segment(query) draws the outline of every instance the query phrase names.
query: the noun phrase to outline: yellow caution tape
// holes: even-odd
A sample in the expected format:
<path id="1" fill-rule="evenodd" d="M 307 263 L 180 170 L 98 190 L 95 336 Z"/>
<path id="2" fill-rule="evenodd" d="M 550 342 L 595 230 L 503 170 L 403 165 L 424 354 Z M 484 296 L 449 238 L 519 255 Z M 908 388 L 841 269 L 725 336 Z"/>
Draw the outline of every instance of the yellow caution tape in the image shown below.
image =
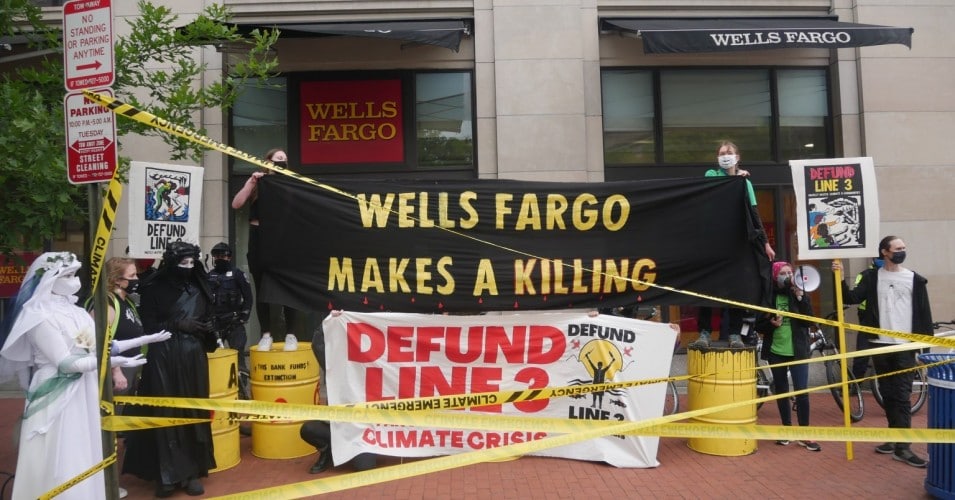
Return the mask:
<path id="1" fill-rule="evenodd" d="M 102 461 L 85 471 L 79 475 L 49 491 L 39 497 L 42 500 L 46 500 L 54 497 L 62 493 L 77 484 L 117 462 L 117 454 L 114 449 L 114 453 Z"/>
<path id="2" fill-rule="evenodd" d="M 108 188 L 105 194 L 103 205 L 90 255 L 90 265 L 91 289 L 95 290 L 104 264 L 111 234 L 115 223 L 117 210 L 122 197 L 123 187 L 115 174 L 110 181 Z"/>
<path id="3" fill-rule="evenodd" d="M 554 447 L 613 434 L 716 437 L 746 437 L 754 439 L 811 439 L 825 441 L 893 441 L 942 443 L 955 442 L 955 431 L 935 429 L 874 429 L 831 427 L 802 427 L 695 424 L 665 425 L 673 422 L 739 407 L 838 386 L 833 384 L 793 392 L 726 404 L 628 424 L 608 422 L 475 414 L 458 412 L 410 411 L 364 407 L 323 406 L 241 401 L 232 401 L 179 398 L 118 397 L 116 401 L 125 403 L 211 410 L 228 414 L 229 419 L 247 419 L 241 414 L 256 414 L 255 419 L 319 420 L 466 429 L 501 430 L 511 431 L 524 430 L 567 434 L 530 442 L 439 458 L 370 471 L 231 495 L 225 498 L 287 498 L 308 496 L 420 475 L 470 464 L 522 455 Z M 578 387 L 556 387 L 530 391 L 505 391 L 479 394 L 477 399 L 454 396 L 420 399 L 424 401 L 438 401 L 435 406 L 484 405 L 491 401 L 503 402 L 512 399 L 516 401 L 555 397 L 564 390 Z M 587 388 L 593 390 L 606 390 L 605 383 Z M 409 409 L 420 405 L 406 404 L 402 408 Z M 906 346 L 891 346 L 896 349 Z"/>

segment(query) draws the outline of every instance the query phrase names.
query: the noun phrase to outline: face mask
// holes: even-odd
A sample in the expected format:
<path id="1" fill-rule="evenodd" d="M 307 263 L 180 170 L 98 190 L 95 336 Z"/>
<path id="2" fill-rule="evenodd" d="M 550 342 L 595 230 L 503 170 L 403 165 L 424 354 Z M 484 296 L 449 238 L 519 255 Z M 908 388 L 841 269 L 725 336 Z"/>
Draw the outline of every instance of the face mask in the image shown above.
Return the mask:
<path id="1" fill-rule="evenodd" d="M 793 276 L 791 272 L 789 273 L 780 273 L 776 275 L 776 285 L 780 288 L 788 288 L 792 286 L 793 282 Z"/>
<path id="2" fill-rule="evenodd" d="M 125 290 L 127 294 L 132 294 L 137 293 L 140 281 L 137 279 L 129 279 L 126 286 L 124 290 Z"/>
<path id="3" fill-rule="evenodd" d="M 54 281 L 51 291 L 56 295 L 67 296 L 76 294 L 81 289 L 81 283 L 79 278 L 75 276 L 67 278 L 59 278 Z"/>
<path id="4" fill-rule="evenodd" d="M 214 268 L 216 271 L 223 272 L 229 269 L 230 261 L 223 259 L 216 259 L 212 262 L 214 262 Z"/>
<path id="5" fill-rule="evenodd" d="M 893 252 L 889 260 L 895 264 L 902 264 L 906 257 L 906 251 L 900 251 L 898 252 Z"/>
<path id="6" fill-rule="evenodd" d="M 287 168 L 287 161 L 283 160 L 281 161 L 272 161 L 272 163 L 278 166 L 283 168 Z"/>
<path id="7" fill-rule="evenodd" d="M 792 283 L 792 276 L 787 274 L 779 274 L 776 279 L 777 286 L 780 288 L 789 288 Z"/>
<path id="8" fill-rule="evenodd" d="M 718 156 L 718 163 L 720 167 L 724 169 L 728 169 L 736 166 L 737 162 L 737 155 L 732 154 L 728 155 L 722 155 Z"/>

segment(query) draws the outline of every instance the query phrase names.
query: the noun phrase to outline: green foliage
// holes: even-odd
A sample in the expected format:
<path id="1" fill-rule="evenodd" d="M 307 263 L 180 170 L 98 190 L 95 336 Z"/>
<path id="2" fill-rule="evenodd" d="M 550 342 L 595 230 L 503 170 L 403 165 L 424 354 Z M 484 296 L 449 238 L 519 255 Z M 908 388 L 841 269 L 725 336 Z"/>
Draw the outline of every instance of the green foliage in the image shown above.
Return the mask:
<path id="1" fill-rule="evenodd" d="M 70 185 L 67 180 L 63 108 L 64 90 L 60 25 L 48 25 L 43 20 L 41 10 L 29 0 L 0 0 L 0 36 L 27 36 L 38 57 L 21 60 L 13 69 L 0 75 L 0 152 L 0 186 L 3 201 L 0 206 L 0 253 L 8 254 L 15 249 L 38 249 L 62 232 L 63 224 L 68 221 L 84 223 L 87 217 L 86 187 Z M 131 35 L 116 38 L 114 47 L 116 80 L 112 90 L 118 99 L 177 124 L 205 133 L 200 121 L 203 109 L 226 110 L 233 105 L 242 86 L 248 84 L 267 85 L 266 80 L 273 77 L 278 63 L 272 48 L 278 37 L 278 31 L 257 31 L 245 38 L 228 24 L 229 11 L 220 5 L 210 5 L 191 23 L 185 25 L 167 8 L 143 0 L 138 3 L 140 16 L 130 19 Z M 200 162 L 204 149 L 199 146 L 127 119 L 116 118 L 118 140 L 127 134 L 158 135 L 170 147 L 170 159 Z M 200 53 L 207 46 L 226 47 L 238 59 L 220 81 L 200 85 L 199 80 L 207 70 Z M 120 175 L 124 177 L 130 158 L 120 157 Z M 0 57 L 6 55 L 0 47 Z"/>

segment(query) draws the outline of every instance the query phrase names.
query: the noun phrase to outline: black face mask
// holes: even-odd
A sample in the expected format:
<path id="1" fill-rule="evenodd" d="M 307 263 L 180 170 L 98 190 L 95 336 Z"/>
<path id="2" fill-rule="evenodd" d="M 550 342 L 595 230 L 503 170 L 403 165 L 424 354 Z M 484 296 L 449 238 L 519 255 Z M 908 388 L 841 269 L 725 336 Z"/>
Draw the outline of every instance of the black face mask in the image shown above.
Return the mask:
<path id="1" fill-rule="evenodd" d="M 228 270 L 230 266 L 230 261 L 223 259 L 215 259 L 213 262 L 215 270 L 219 272 L 224 272 Z"/>
<path id="2" fill-rule="evenodd" d="M 900 251 L 898 252 L 893 252 L 889 260 L 895 264 L 902 264 L 906 257 L 906 251 Z"/>
<path id="3" fill-rule="evenodd" d="M 178 277 L 182 279 L 186 279 L 193 273 L 193 268 L 185 268 L 176 266 L 172 270 L 173 275 Z"/>
<path id="4" fill-rule="evenodd" d="M 273 165 L 274 163 L 275 165 L 283 168 L 287 168 L 287 161 L 272 161 Z"/>
<path id="5" fill-rule="evenodd" d="M 140 281 L 139 279 L 129 279 L 125 288 L 124 289 L 127 294 L 133 294 L 137 293 L 139 287 Z"/>

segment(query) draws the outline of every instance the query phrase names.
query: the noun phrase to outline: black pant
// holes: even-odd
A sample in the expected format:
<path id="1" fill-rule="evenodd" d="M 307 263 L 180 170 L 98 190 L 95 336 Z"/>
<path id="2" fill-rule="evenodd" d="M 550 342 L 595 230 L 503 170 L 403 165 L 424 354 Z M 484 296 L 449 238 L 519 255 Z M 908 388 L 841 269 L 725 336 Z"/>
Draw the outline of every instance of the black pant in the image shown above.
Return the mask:
<path id="1" fill-rule="evenodd" d="M 304 422 L 301 428 L 300 433 L 301 438 L 308 443 L 318 449 L 320 453 L 331 453 L 331 434 L 329 422 L 315 420 Z M 361 453 L 354 457 L 351 461 L 353 468 L 358 471 L 368 470 L 377 466 L 377 458 L 375 454 L 367 453 Z"/>
<path id="2" fill-rule="evenodd" d="M 728 324 L 721 324 L 721 337 L 734 334 L 738 336 L 741 332 L 743 321 L 743 316 L 744 310 L 736 308 L 727 308 Z M 713 307 L 702 306 L 698 308 L 697 322 L 699 331 L 712 331 L 712 317 Z"/>
<path id="3" fill-rule="evenodd" d="M 259 250 L 260 239 L 258 226 L 250 225 L 247 258 L 250 272 L 253 278 L 255 289 L 255 306 L 260 328 L 260 333 L 272 332 L 272 325 L 271 304 L 261 300 L 261 291 L 263 267 Z M 280 306 L 285 322 L 285 332 L 293 334 L 301 341 L 310 340 L 303 337 L 303 313 L 287 306 Z"/>
<path id="4" fill-rule="evenodd" d="M 229 347 L 238 350 L 238 369 L 247 373 L 249 373 L 249 369 L 245 354 L 245 349 L 247 342 L 247 334 L 244 325 L 239 324 L 234 326 L 227 331 L 224 339 L 228 344 Z"/>
<path id="5" fill-rule="evenodd" d="M 883 398 L 883 404 L 889 428 L 911 428 L 911 396 L 915 372 L 910 370 L 900 374 L 882 377 L 881 374 L 914 367 L 915 365 L 915 358 L 912 351 L 906 351 L 876 355 L 872 356 L 875 371 L 879 378 L 879 388 Z M 909 448 L 909 443 L 895 443 L 896 452 Z"/>

